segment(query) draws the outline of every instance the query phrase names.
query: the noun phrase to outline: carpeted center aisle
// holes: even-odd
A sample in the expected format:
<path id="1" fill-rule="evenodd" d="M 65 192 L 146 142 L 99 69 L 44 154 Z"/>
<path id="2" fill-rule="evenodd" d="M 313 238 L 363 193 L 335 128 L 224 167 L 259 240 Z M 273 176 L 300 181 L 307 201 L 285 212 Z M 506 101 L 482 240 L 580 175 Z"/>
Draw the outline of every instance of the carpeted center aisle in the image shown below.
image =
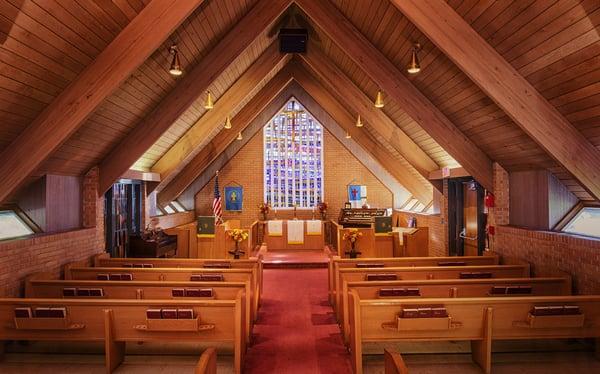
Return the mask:
<path id="1" fill-rule="evenodd" d="M 248 351 L 245 360 L 245 373 L 351 373 L 350 357 L 342 341 L 340 331 L 333 315 L 333 311 L 327 300 L 327 269 L 265 269 L 264 274 L 264 288 L 262 302 L 257 323 L 254 328 L 254 343 Z"/>

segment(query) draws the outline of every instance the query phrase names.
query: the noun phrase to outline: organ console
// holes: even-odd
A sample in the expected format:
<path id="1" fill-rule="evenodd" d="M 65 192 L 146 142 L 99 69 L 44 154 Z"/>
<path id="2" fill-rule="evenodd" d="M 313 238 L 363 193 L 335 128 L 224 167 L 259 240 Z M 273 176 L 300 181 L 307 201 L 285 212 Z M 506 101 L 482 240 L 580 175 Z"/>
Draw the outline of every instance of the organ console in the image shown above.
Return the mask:
<path id="1" fill-rule="evenodd" d="M 371 227 L 375 222 L 375 217 L 381 217 L 386 215 L 386 209 L 368 208 L 344 208 L 340 210 L 340 215 L 338 221 L 339 224 L 345 227 Z"/>

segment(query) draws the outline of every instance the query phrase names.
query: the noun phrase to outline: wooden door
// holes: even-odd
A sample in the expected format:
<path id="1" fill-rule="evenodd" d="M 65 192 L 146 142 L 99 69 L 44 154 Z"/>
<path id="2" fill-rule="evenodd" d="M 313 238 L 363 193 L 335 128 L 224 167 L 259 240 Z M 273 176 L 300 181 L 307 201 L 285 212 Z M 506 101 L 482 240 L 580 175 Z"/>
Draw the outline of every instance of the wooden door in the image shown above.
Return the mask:
<path id="1" fill-rule="evenodd" d="M 476 188 L 472 188 L 471 183 L 463 184 L 463 194 L 464 198 L 463 213 L 463 235 L 461 235 L 464 240 L 464 255 L 469 256 L 474 256 L 479 254 L 478 246 L 479 231 L 478 218 L 478 192 Z"/>

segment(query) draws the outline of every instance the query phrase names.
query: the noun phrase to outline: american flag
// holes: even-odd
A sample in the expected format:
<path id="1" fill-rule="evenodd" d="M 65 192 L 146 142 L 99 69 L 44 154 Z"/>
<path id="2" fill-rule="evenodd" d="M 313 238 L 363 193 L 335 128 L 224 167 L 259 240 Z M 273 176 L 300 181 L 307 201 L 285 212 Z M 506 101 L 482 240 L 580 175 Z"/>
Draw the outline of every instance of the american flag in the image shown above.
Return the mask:
<path id="1" fill-rule="evenodd" d="M 222 201 L 219 189 L 218 176 L 218 170 L 215 177 L 214 191 L 213 210 L 213 214 L 215 217 L 215 225 L 219 224 L 223 222 L 222 215 Z"/>

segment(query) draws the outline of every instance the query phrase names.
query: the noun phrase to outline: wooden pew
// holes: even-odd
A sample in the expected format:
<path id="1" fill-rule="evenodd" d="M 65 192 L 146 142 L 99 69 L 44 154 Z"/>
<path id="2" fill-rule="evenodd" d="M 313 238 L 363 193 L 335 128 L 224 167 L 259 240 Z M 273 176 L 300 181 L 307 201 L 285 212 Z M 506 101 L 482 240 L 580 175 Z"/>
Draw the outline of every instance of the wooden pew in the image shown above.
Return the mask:
<path id="1" fill-rule="evenodd" d="M 108 300 L 36 299 L 0 299 L 0 340 L 39 341 L 99 341 L 105 344 L 106 368 L 109 373 L 115 370 L 124 359 L 126 342 L 186 342 L 227 344 L 233 348 L 235 373 L 241 373 L 245 346 L 243 317 L 245 305 L 242 301 L 242 291 L 235 300 Z M 66 309 L 66 318 L 15 318 L 16 308 L 22 308 L 17 312 L 23 317 L 24 308 L 47 308 Z M 163 308 L 181 310 L 193 310 L 193 319 L 147 319 L 147 309 Z"/>
<path id="2" fill-rule="evenodd" d="M 249 287 L 247 282 L 174 282 L 152 281 L 109 281 L 87 280 L 61 280 L 51 279 L 51 275 L 46 273 L 38 273 L 27 277 L 25 284 L 25 298 L 32 298 L 99 299 L 136 299 L 159 300 L 171 299 L 176 300 L 235 300 L 240 291 L 243 291 L 242 300 L 247 306 L 246 300 Z M 186 290 L 208 289 L 212 290 L 212 296 L 185 296 Z M 253 325 L 252 320 L 244 316 L 244 320 L 246 335 L 246 343 L 250 344 Z M 90 296 L 91 290 L 96 290 L 96 295 L 101 292 L 102 296 Z M 78 296 L 77 295 L 81 290 L 85 291 Z M 179 296 L 182 290 L 184 295 Z M 65 295 L 65 288 L 68 292 Z"/>
<path id="3" fill-rule="evenodd" d="M 330 302 L 335 304 L 336 281 L 337 283 L 339 269 L 346 268 L 354 268 L 360 266 L 371 264 L 378 267 L 397 267 L 420 266 L 448 266 L 459 263 L 465 266 L 492 265 L 497 265 L 501 262 L 499 256 L 495 254 L 481 256 L 463 256 L 459 257 L 455 256 L 439 257 L 403 257 L 381 258 L 362 258 L 354 259 L 342 258 L 339 256 L 330 256 L 330 260 L 328 266 L 328 275 Z"/>
<path id="4" fill-rule="evenodd" d="M 356 290 L 351 290 L 350 332 L 352 364 L 356 373 L 362 373 L 362 343 L 369 342 L 428 341 L 471 341 L 473 360 L 487 373 L 491 373 L 491 352 L 492 340 L 579 338 L 600 338 L 600 296 L 505 297 L 473 298 L 436 298 L 424 300 L 420 299 L 361 299 Z M 425 304 L 430 305 L 439 305 L 448 316 L 435 318 L 403 318 L 404 313 L 412 312 Z M 532 315 L 533 307 L 552 306 L 559 308 L 559 315 Z M 578 308 L 579 313 L 562 312 L 560 308 L 565 305 Z"/>
<path id="5" fill-rule="evenodd" d="M 389 351 L 388 349 L 384 349 L 384 361 L 385 369 L 384 374 L 408 374 L 409 372 L 404 362 L 400 353 Z"/>
<path id="6" fill-rule="evenodd" d="M 81 267 L 65 266 L 64 276 L 66 280 L 98 280 L 98 274 L 118 275 L 125 274 L 131 274 L 133 281 L 158 281 L 169 282 L 173 281 L 186 282 L 197 282 L 192 280 L 193 276 L 198 275 L 206 275 L 221 276 L 223 282 L 242 282 L 247 283 L 246 290 L 246 294 L 251 296 L 246 298 L 246 306 L 245 311 L 247 315 L 248 321 L 254 321 L 257 315 L 257 310 L 254 309 L 254 302 L 257 291 L 251 287 L 252 276 L 253 274 L 252 269 L 210 269 L 204 268 L 200 269 L 180 268 L 121 268 Z M 204 281 L 212 281 L 208 279 Z M 198 285 L 202 284 L 198 281 Z"/>
<path id="7" fill-rule="evenodd" d="M 217 357 L 216 348 L 210 347 L 205 350 L 202 354 L 195 368 L 194 374 L 217 374 Z"/>
<path id="8" fill-rule="evenodd" d="M 424 298 L 465 297 L 478 297 L 527 296 L 555 296 L 572 294 L 572 279 L 566 272 L 564 277 L 542 278 L 502 278 L 480 279 L 443 279 L 421 280 L 379 281 L 359 281 L 347 283 L 347 291 L 355 290 L 361 299 L 379 299 L 402 298 L 398 295 L 384 296 L 379 295 L 381 289 L 387 290 L 388 294 L 393 293 L 392 289 L 412 289 L 413 294 L 417 289 L 420 296 L 403 296 L 410 298 L 420 297 Z M 342 297 L 342 319 L 340 325 L 342 329 L 344 340 L 347 344 L 349 337 L 349 297 Z M 496 293 L 504 290 L 512 294 L 500 295 Z M 527 292 L 517 296 L 513 292 Z M 526 288 L 517 289 L 522 286 Z"/>
<path id="9" fill-rule="evenodd" d="M 380 274 L 390 274 L 396 277 L 396 280 L 451 279 L 459 279 L 470 274 L 479 274 L 493 278 L 530 278 L 530 267 L 528 263 L 522 265 L 503 265 L 469 266 L 436 266 L 369 268 L 342 268 L 338 270 L 338 278 L 336 282 L 336 300 L 334 309 L 340 322 L 341 319 L 343 300 L 347 295 L 347 282 L 369 280 L 366 278 Z"/>
<path id="10" fill-rule="evenodd" d="M 221 265 L 226 265 L 234 269 L 253 269 L 253 274 L 252 287 L 258 290 L 254 301 L 255 305 L 254 309 L 258 310 L 263 287 L 263 265 L 262 260 L 263 254 L 259 251 L 257 257 L 251 257 L 247 259 L 231 260 L 233 259 L 199 259 L 167 258 L 111 258 L 108 253 L 104 253 L 98 254 L 92 257 L 92 263 L 94 267 L 130 267 L 135 266 L 150 265 L 154 268 L 217 268 Z M 71 266 L 82 266 L 79 263 L 66 264 L 65 269 Z"/>

